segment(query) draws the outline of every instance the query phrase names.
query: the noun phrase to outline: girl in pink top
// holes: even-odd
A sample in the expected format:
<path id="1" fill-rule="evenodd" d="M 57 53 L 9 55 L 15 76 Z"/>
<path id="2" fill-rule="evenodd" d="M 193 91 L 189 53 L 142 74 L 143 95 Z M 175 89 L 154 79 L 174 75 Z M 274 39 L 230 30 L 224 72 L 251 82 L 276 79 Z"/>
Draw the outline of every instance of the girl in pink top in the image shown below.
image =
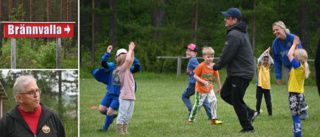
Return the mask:
<path id="1" fill-rule="evenodd" d="M 118 57 L 117 58 L 117 68 L 114 72 L 114 73 L 118 73 L 120 79 L 121 85 L 119 100 L 120 105 L 119 106 L 119 114 L 117 118 L 116 125 L 116 132 L 120 134 L 128 134 L 127 129 L 127 125 L 133 114 L 135 97 L 135 82 L 132 73 L 130 72 L 130 68 L 132 65 L 134 58 L 134 51 L 135 45 L 132 41 L 129 46 L 129 50 L 128 50 L 127 54 L 123 54 Z"/>

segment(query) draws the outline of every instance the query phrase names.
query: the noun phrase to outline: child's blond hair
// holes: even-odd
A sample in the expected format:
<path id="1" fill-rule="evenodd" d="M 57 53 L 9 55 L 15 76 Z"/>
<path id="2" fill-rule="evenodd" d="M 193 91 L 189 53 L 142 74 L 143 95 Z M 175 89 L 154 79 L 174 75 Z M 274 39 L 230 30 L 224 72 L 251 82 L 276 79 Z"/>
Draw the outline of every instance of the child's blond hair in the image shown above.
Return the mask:
<path id="1" fill-rule="evenodd" d="M 203 56 L 208 55 L 213 55 L 214 57 L 215 51 L 210 47 L 203 47 L 203 48 L 202 52 Z"/>
<path id="2" fill-rule="evenodd" d="M 126 59 L 126 55 L 128 54 L 120 54 L 119 57 L 118 55 L 116 59 L 117 63 L 117 68 L 123 65 Z M 118 69 L 116 69 L 115 71 L 117 74 L 118 70 Z"/>
<path id="3" fill-rule="evenodd" d="M 308 78 L 310 73 L 309 68 L 309 66 L 307 62 L 308 56 L 308 55 L 305 49 L 296 49 L 293 54 L 294 56 L 294 58 L 298 59 L 300 63 L 304 66 L 305 76 L 304 74 L 305 78 Z"/>

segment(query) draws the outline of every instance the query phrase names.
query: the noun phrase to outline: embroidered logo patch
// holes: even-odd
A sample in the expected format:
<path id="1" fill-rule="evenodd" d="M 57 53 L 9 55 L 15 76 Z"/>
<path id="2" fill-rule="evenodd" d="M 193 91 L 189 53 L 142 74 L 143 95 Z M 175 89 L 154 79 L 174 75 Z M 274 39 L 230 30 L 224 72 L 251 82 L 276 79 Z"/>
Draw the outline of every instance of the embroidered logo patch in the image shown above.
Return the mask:
<path id="1" fill-rule="evenodd" d="M 47 134 L 50 132 L 50 127 L 46 125 L 45 124 L 42 128 L 42 131 Z"/>

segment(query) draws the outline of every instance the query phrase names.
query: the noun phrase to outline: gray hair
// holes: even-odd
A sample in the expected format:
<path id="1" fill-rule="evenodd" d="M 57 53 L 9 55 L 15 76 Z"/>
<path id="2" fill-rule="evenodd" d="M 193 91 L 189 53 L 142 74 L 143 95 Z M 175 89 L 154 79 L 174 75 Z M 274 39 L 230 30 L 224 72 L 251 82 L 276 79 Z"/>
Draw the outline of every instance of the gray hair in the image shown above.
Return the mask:
<path id="1" fill-rule="evenodd" d="M 290 30 L 285 27 L 287 26 L 283 23 L 285 22 L 279 21 L 275 22 L 274 22 L 272 26 L 276 25 L 285 30 L 286 33 L 290 33 Z"/>
<path id="2" fill-rule="evenodd" d="M 16 80 L 13 87 L 13 93 L 14 97 L 23 91 L 28 84 L 33 81 L 36 82 L 36 79 L 32 76 L 30 75 L 26 75 L 28 76 L 21 76 L 18 78 Z"/>

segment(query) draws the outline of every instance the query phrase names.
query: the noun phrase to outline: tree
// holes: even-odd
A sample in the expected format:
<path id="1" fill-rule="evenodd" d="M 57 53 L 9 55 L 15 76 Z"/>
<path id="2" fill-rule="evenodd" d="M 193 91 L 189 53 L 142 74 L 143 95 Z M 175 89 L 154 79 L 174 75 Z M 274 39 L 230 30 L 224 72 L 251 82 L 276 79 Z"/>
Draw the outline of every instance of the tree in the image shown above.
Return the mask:
<path id="1" fill-rule="evenodd" d="M 197 0 L 193 8 L 193 12 L 192 23 L 193 29 L 194 27 L 193 34 L 193 40 L 196 44 L 197 39 L 197 35 L 198 23 L 198 9 L 199 5 Z"/>
<path id="2" fill-rule="evenodd" d="M 47 22 L 51 22 L 52 20 L 52 0 L 47 0 Z M 47 41 L 51 42 L 52 40 L 52 38 L 47 38 Z"/>
<path id="3" fill-rule="evenodd" d="M 317 32 L 320 27 L 320 12 L 316 11 L 317 12 L 314 12 L 315 21 L 314 26 L 315 31 Z M 315 4 L 314 5 L 314 9 L 320 9 L 320 0 L 316 0 Z"/>
<path id="4" fill-rule="evenodd" d="M 156 39 L 162 36 L 162 32 L 156 29 L 166 26 L 165 25 L 166 13 L 166 9 L 164 8 L 166 3 L 166 0 L 154 0 L 156 6 L 153 8 L 152 15 L 152 26 L 155 28 L 154 37 Z"/>
<path id="5" fill-rule="evenodd" d="M 255 26 L 256 20 L 256 13 L 255 15 L 256 9 L 256 0 L 254 0 L 254 6 L 253 13 L 254 11 L 253 15 L 254 13 L 253 18 L 253 27 L 252 42 L 252 50 L 254 54 L 255 48 L 255 35 L 256 31 L 255 33 L 256 29 L 255 31 L 256 24 Z"/>
<path id="6" fill-rule="evenodd" d="M 1 37 L 0 42 L 0 49 L 2 49 L 2 36 L 3 38 L 2 27 L 3 27 L 2 24 L 2 22 L 0 25 L 0 39 Z M 2 21 L 2 16 L 3 18 L 2 9 L 3 11 L 2 6 L 2 0 L 0 0 L 0 21 L 1 23 Z M 0 58 L 2 55 L 2 50 L 0 50 Z"/>
<path id="7" fill-rule="evenodd" d="M 45 13 L 44 0 L 41 0 L 41 4 L 42 12 L 41 11 L 42 15 L 41 13 L 42 17 L 42 20 L 40 21 L 44 22 L 45 20 Z"/>
<path id="8" fill-rule="evenodd" d="M 116 6 L 116 0 L 109 0 L 109 9 L 111 14 L 109 16 L 110 24 L 109 26 L 110 32 L 109 36 L 110 34 L 110 39 L 112 44 L 115 50 L 117 46 L 117 21 Z"/>
<path id="9" fill-rule="evenodd" d="M 34 6 L 32 7 L 36 7 L 34 9 L 34 14 L 35 12 L 34 17 L 34 21 L 38 21 L 38 12 L 37 14 L 38 10 L 38 5 L 37 7 L 38 3 L 37 0 L 34 0 Z"/>
<path id="10" fill-rule="evenodd" d="M 57 71 L 58 75 L 58 103 L 59 117 L 63 116 L 62 115 L 61 111 L 62 112 L 61 108 L 62 110 L 62 99 L 61 101 L 62 95 L 62 87 L 61 89 L 62 85 L 62 73 L 61 75 L 62 72 L 61 71 Z"/>
<path id="11" fill-rule="evenodd" d="M 307 1 L 300 1 L 300 8 L 299 21 L 300 19 L 299 26 L 299 38 L 301 39 L 303 48 L 307 50 L 305 51 L 309 51 L 310 32 L 310 27 L 309 16 L 310 3 Z"/>
<path id="12" fill-rule="evenodd" d="M 91 60 L 91 64 L 94 65 L 95 63 L 95 12 L 92 12 L 92 49 Z M 95 0 L 92 0 L 92 8 L 94 11 L 95 7 Z"/>
<path id="13" fill-rule="evenodd" d="M 35 8 L 33 8 L 33 4 L 32 1 L 34 0 L 30 0 L 30 22 L 34 21 L 33 18 L 32 10 Z M 32 37 L 30 43 L 31 41 L 31 49 L 33 49 L 33 39 Z"/>
<path id="14" fill-rule="evenodd" d="M 13 6 L 12 3 L 13 5 L 13 0 L 9 0 L 9 21 L 13 20 L 12 19 L 12 10 Z"/>

